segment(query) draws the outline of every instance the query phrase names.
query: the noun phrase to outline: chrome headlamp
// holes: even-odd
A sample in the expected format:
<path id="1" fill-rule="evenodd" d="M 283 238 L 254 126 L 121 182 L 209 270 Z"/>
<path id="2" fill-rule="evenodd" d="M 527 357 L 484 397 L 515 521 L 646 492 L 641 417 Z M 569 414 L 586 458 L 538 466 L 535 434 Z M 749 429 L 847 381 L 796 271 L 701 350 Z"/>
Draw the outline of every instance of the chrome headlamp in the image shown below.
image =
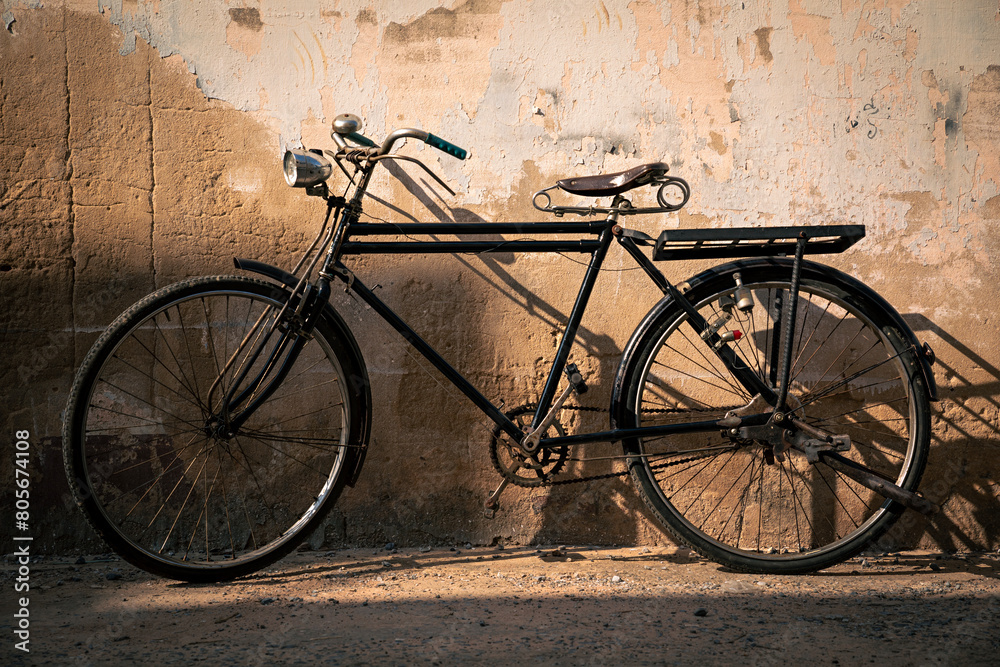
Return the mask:
<path id="1" fill-rule="evenodd" d="M 293 187 L 308 187 L 324 181 L 329 178 L 332 172 L 332 163 L 320 153 L 302 149 L 291 149 L 286 151 L 283 162 L 283 171 L 286 182 Z"/>

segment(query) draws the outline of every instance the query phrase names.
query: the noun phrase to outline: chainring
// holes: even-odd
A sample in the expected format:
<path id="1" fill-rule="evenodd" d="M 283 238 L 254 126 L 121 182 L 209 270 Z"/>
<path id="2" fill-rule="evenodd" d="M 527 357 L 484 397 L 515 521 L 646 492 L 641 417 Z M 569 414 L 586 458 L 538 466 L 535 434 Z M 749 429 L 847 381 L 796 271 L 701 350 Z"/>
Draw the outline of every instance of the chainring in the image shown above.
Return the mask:
<path id="1" fill-rule="evenodd" d="M 523 487 L 537 487 L 549 484 L 551 479 L 564 468 L 568 454 L 568 446 L 545 449 L 540 449 L 530 456 L 521 450 L 519 443 L 513 441 L 498 425 L 493 430 L 489 447 L 491 460 L 495 469 L 512 484 Z M 537 406 L 528 404 L 509 410 L 505 415 L 523 430 L 529 427 Z M 545 435 L 550 435 L 553 431 L 560 436 L 565 435 L 565 431 L 558 421 L 554 421 Z"/>

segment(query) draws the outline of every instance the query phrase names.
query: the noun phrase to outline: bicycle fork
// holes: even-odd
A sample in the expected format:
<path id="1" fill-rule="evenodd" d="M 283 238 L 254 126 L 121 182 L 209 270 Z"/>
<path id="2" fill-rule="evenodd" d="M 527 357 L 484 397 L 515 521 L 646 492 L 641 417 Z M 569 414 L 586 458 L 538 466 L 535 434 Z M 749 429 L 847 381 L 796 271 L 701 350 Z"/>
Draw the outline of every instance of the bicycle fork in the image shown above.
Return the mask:
<path id="1" fill-rule="evenodd" d="M 224 377 L 235 366 L 235 378 L 222 398 L 218 409 L 206 420 L 206 429 L 210 434 L 227 439 L 232 438 L 261 405 L 269 398 L 285 379 L 311 335 L 330 293 L 329 279 L 321 277 L 315 284 L 307 284 L 295 304 L 295 291 L 273 318 L 269 318 L 275 307 L 267 308 L 242 340 L 219 373 L 208 393 L 208 405 L 213 403 L 212 395 L 222 386 Z M 252 379 L 247 379 L 256 367 L 258 370 Z M 251 353 L 244 355 L 245 351 L 252 348 Z"/>

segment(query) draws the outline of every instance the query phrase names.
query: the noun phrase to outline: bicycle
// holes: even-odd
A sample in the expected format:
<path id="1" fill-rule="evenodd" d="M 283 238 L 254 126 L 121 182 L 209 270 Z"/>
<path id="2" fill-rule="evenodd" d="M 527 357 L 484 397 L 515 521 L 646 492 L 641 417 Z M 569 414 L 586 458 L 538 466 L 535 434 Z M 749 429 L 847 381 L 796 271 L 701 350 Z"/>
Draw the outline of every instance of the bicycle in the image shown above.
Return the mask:
<path id="1" fill-rule="evenodd" d="M 738 571 L 797 574 L 829 567 L 858 553 L 888 529 L 906 507 L 930 514 L 938 508 L 916 492 L 929 450 L 933 351 L 921 344 L 897 312 L 873 290 L 838 270 L 804 259 L 807 254 L 843 252 L 864 236 L 863 225 L 665 230 L 656 239 L 620 225 L 627 216 L 675 212 L 687 203 L 691 188 L 663 163 L 645 164 L 620 173 L 564 179 L 534 195 L 533 204 L 559 220 L 523 223 L 419 223 L 361 222 L 364 198 L 374 169 L 387 159 L 415 164 L 454 194 L 423 162 L 392 150 L 403 139 L 415 139 L 464 160 L 466 151 L 420 129 L 395 130 L 379 145 L 360 133 L 360 118 L 345 113 L 332 123 L 336 151 L 290 149 L 282 163 L 287 183 L 327 202 L 320 231 L 291 272 L 255 260 L 235 259 L 235 267 L 258 275 L 192 278 L 158 290 L 129 308 L 99 337 L 82 364 L 71 390 L 64 421 L 64 462 L 75 498 L 95 531 L 125 560 L 156 575 L 188 581 L 220 581 L 250 574 L 289 553 L 320 524 L 343 490 L 357 481 L 370 444 L 372 397 L 364 358 L 346 322 L 329 303 L 331 284 L 338 283 L 397 331 L 495 424 L 489 440 L 491 459 L 502 479 L 483 507 L 492 516 L 507 485 L 544 486 L 595 478 L 563 478 L 569 455 L 594 443 L 621 442 L 624 470 L 660 528 L 707 557 Z M 345 263 L 349 257 L 388 253 L 493 253 L 589 254 L 584 277 L 537 403 L 505 411 L 489 400 L 373 292 Z M 663 294 L 636 328 L 621 356 L 612 391 L 608 431 L 566 434 L 557 419 L 570 395 L 584 396 L 588 385 L 568 356 L 611 242 L 618 244 Z M 730 259 L 674 285 L 655 264 L 675 259 Z M 557 191 L 611 204 L 555 206 L 550 193 Z M 641 188 L 655 189 L 655 206 L 634 206 L 626 195 Z M 329 191 L 334 164 L 349 181 L 341 197 Z"/>

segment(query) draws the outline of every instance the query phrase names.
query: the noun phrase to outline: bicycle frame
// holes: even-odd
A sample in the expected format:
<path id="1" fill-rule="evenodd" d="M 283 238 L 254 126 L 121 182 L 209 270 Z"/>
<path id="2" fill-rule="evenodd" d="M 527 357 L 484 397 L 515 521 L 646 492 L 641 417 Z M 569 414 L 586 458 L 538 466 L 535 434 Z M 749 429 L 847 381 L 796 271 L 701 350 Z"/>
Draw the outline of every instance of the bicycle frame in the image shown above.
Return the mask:
<path id="1" fill-rule="evenodd" d="M 293 287 L 293 300 L 301 288 L 300 305 L 312 301 L 308 308 L 297 307 L 296 316 L 282 336 L 308 334 L 320 310 L 327 305 L 331 280 L 339 280 L 383 319 L 526 452 L 601 442 L 610 442 L 725 430 L 733 437 L 752 432 L 765 441 L 782 442 L 785 421 L 796 421 L 786 414 L 792 340 L 802 258 L 810 237 L 833 239 L 815 243 L 811 252 L 840 251 L 864 236 L 863 226 L 840 226 L 818 233 L 806 228 L 776 228 L 772 230 L 741 230 L 739 234 L 700 233 L 695 245 L 679 249 L 666 232 L 657 241 L 653 257 L 662 260 L 699 256 L 794 255 L 788 314 L 784 314 L 784 349 L 779 370 L 772 367 L 768 383 L 751 370 L 718 332 L 719 324 L 709 324 L 682 292 L 671 283 L 636 244 L 652 242 L 649 236 L 620 227 L 620 215 L 675 210 L 679 208 L 637 209 L 621 194 L 616 194 L 609 208 L 552 207 L 546 194 L 543 210 L 554 213 L 607 214 L 602 222 L 455 223 L 361 223 L 362 204 L 373 170 L 380 160 L 396 158 L 388 152 L 398 138 L 427 136 L 416 129 L 393 132 L 382 146 L 348 150 L 346 142 L 335 133 L 341 149 L 335 156 L 350 181 L 351 199 L 330 196 L 325 181 L 306 192 L 326 199 L 327 212 L 321 232 L 296 266 L 296 274 L 318 245 L 317 253 L 300 278 L 273 267 L 263 271 Z M 590 259 L 527 433 L 485 396 L 347 267 L 341 258 L 365 254 L 488 253 L 498 252 L 589 252 Z M 741 410 L 720 419 L 639 427 L 551 437 L 540 437 L 571 390 L 555 397 L 581 322 L 612 240 L 621 245 L 664 295 L 672 299 L 686 314 L 688 324 L 704 343 L 706 354 L 713 354 L 754 399 Z M 441 234 L 481 236 L 507 233 L 530 238 L 510 241 L 480 240 L 416 240 L 412 237 Z M 282 379 L 281 373 L 266 382 L 257 379 L 240 396 L 261 392 L 265 398 Z M 326 254 L 313 284 L 307 280 L 324 250 Z M 356 166 L 353 176 L 342 167 L 341 157 Z M 530 239 L 542 235 L 570 235 L 569 239 Z M 398 237 L 389 241 L 356 240 L 383 236 Z M 444 186 L 448 187 L 419 161 L 404 157 L 419 164 Z M 818 432 L 829 443 L 837 436 Z M 506 480 L 487 503 L 494 500 L 506 484 Z M 301 346 L 293 345 L 288 355 L 294 355 Z M 914 496 L 902 502 L 914 507 Z M 243 411 L 241 419 L 254 410 L 253 406 Z M 397 240 L 403 234 L 411 240 Z"/>
<path id="2" fill-rule="evenodd" d="M 343 263 L 341 257 L 371 254 L 482 253 L 505 252 L 589 253 L 590 259 L 533 417 L 532 428 L 537 428 L 551 409 L 576 336 L 602 265 L 613 240 L 617 240 L 664 294 L 668 294 L 693 311 L 686 299 L 660 272 L 618 225 L 620 207 L 629 206 L 628 200 L 618 195 L 604 221 L 599 222 L 455 223 L 360 223 L 361 204 L 372 166 L 363 173 L 350 203 L 341 198 L 328 198 L 328 206 L 336 210 L 335 225 L 327 256 L 319 273 L 320 281 L 338 279 L 393 328 L 503 431 L 519 442 L 525 434 L 500 408 L 487 398 Z M 635 437 L 652 437 L 716 431 L 721 427 L 718 419 L 688 423 L 613 430 L 540 439 L 540 448 L 614 441 Z M 575 237 L 561 240 L 515 240 L 511 241 L 479 240 L 380 241 L 358 240 L 376 236 L 481 235 L 505 233 L 528 237 L 569 234 Z M 751 392 L 772 400 L 775 393 L 744 366 L 727 346 L 721 345 L 715 350 L 722 361 Z M 708 324 L 698 314 L 691 320 L 699 336 L 708 329 Z M 765 423 L 768 414 L 743 419 L 743 425 Z M 709 347 L 718 340 L 713 334 L 706 339 Z"/>
<path id="3" fill-rule="evenodd" d="M 785 412 L 790 370 L 789 344 L 793 336 L 800 267 L 808 239 L 807 231 L 790 227 L 780 233 L 794 232 L 794 241 L 773 245 L 775 236 L 755 230 L 740 240 L 764 238 L 764 244 L 751 249 L 751 255 L 795 255 L 788 313 L 784 315 L 784 351 L 779 368 L 771 371 L 769 384 L 755 374 L 678 288 L 671 283 L 636 244 L 651 240 L 618 225 L 619 216 L 632 207 L 626 198 L 617 194 L 603 222 L 452 223 L 360 223 L 361 202 L 375 162 L 362 171 L 351 200 L 327 196 L 327 222 L 333 217 L 333 226 L 324 238 L 326 223 L 317 238 L 324 237 L 318 252 L 327 251 L 314 285 L 305 279 L 318 261 L 319 253 L 300 279 L 272 266 L 262 271 L 296 289 L 305 288 L 313 297 L 313 311 L 302 314 L 307 326 L 282 336 L 308 334 L 309 324 L 327 302 L 331 280 L 339 280 L 396 331 L 502 430 L 527 451 L 597 443 L 723 431 L 737 437 L 748 437 L 777 442 L 784 438 L 782 422 L 795 422 L 796 428 L 809 429 Z M 344 264 L 342 257 L 372 254 L 417 254 L 492 253 L 496 252 L 567 252 L 590 253 L 590 259 L 527 434 L 493 402 L 489 400 Z M 714 354 L 750 395 L 757 397 L 736 415 L 711 420 L 637 427 L 551 437 L 538 437 L 568 394 L 556 399 L 557 389 L 594 286 L 613 239 L 619 243 L 664 295 L 670 297 L 688 316 L 687 323 L 704 343 L 706 354 Z M 824 458 L 842 473 L 889 498 L 926 514 L 934 510 L 933 506 L 918 495 L 851 466 L 851 462 L 829 450 Z M 528 237 L 546 235 L 572 235 L 571 239 L 502 241 L 488 240 L 372 241 L 355 239 L 375 236 L 488 235 L 516 233 Z M 864 234 L 850 226 L 833 228 L 827 236 L 840 236 L 848 246 Z M 496 499 L 508 482 L 506 478 L 486 502 L 487 511 L 496 506 Z M 660 252 L 658 241 L 657 252 L 662 260 L 686 257 L 683 251 Z M 281 379 L 280 375 L 263 387 L 253 386 L 266 396 Z M 259 271 L 266 265 L 238 260 L 238 266 Z M 819 431 L 813 434 L 829 443 L 838 438 Z M 713 247 L 706 251 L 724 257 L 728 251 Z M 828 250 L 829 242 L 819 242 L 813 252 Z M 303 266 L 315 243 L 298 264 Z"/>

